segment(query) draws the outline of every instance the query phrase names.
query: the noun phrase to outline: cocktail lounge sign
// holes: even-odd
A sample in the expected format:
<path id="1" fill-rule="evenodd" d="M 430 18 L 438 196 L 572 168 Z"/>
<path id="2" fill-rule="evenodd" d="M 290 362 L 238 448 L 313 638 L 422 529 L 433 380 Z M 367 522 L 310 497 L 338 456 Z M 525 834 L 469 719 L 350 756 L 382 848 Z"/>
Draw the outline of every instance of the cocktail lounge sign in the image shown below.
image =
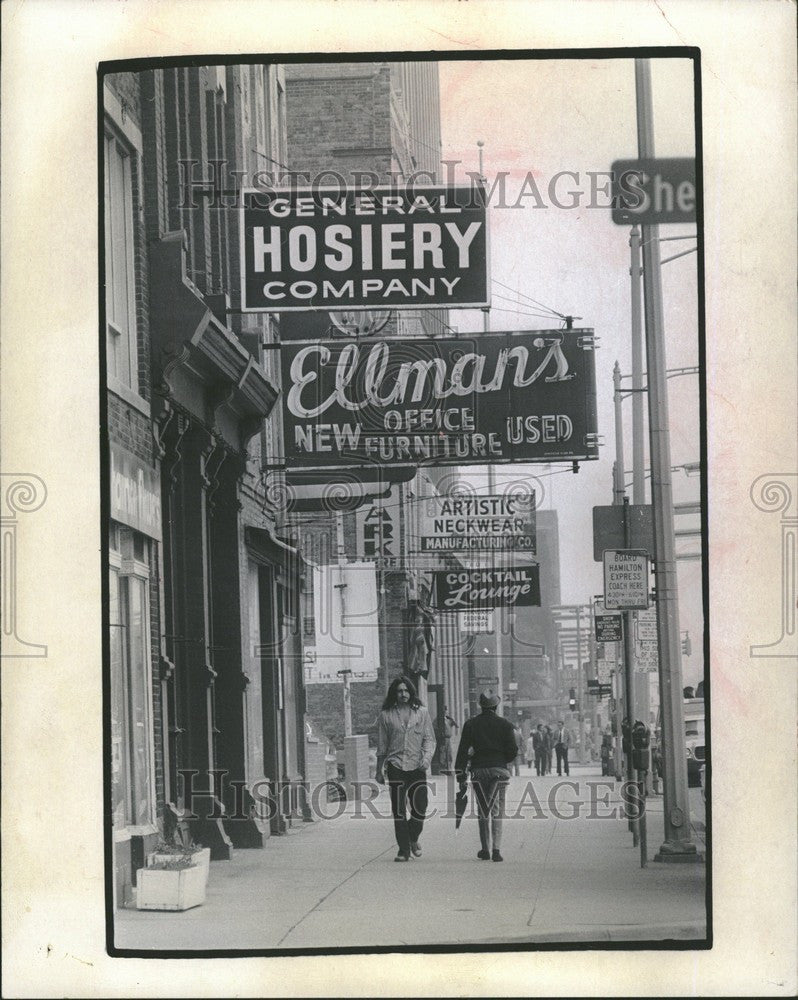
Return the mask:
<path id="1" fill-rule="evenodd" d="M 285 453 L 287 466 L 313 468 L 438 464 L 449 465 L 597 459 L 594 335 L 592 329 L 488 333 L 470 338 L 445 338 L 376 342 L 361 341 L 293 342 L 281 345 Z"/>
<path id="2" fill-rule="evenodd" d="M 424 187 L 409 185 L 366 189 L 328 188 L 244 191 L 241 212 L 242 310 L 247 311 L 274 311 L 471 307 L 488 305 L 486 203 L 482 189 L 456 185 Z"/>
<path id="3" fill-rule="evenodd" d="M 444 611 L 465 611 L 500 607 L 539 606 L 541 602 L 540 595 L 539 567 L 536 563 L 526 566 L 516 566 L 505 568 L 436 571 L 435 576 L 434 607 Z"/>

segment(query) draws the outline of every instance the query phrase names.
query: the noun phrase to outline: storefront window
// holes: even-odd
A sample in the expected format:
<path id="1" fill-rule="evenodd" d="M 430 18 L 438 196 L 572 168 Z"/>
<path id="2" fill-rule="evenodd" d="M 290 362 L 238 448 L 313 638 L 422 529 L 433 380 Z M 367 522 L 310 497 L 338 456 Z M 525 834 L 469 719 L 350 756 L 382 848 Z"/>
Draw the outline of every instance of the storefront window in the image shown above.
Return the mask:
<path id="1" fill-rule="evenodd" d="M 111 723 L 113 816 L 115 829 L 149 826 L 155 820 L 152 785 L 152 735 L 150 629 L 148 599 L 149 569 L 149 544 L 145 537 L 115 525 L 111 533 L 110 566 Z"/>

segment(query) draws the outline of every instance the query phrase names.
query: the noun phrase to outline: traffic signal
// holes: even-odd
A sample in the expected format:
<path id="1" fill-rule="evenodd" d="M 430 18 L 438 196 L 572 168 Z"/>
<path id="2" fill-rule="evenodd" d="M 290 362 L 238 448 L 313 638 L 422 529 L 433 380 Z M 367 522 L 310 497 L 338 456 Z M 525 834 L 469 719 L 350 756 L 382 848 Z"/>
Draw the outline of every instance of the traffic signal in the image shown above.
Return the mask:
<path id="1" fill-rule="evenodd" d="M 577 704 L 575 688 L 571 687 L 569 691 L 569 711 L 576 711 Z"/>
<path id="2" fill-rule="evenodd" d="M 683 655 L 690 657 L 692 650 L 689 632 L 685 632 L 681 643 L 681 647 Z"/>

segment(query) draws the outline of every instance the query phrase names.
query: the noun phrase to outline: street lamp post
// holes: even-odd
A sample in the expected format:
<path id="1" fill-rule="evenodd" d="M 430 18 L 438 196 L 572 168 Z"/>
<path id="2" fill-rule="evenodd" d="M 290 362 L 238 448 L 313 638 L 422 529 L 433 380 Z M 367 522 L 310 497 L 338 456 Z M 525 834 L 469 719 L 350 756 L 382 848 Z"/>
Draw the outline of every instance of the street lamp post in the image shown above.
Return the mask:
<path id="1" fill-rule="evenodd" d="M 662 861 L 691 861 L 701 859 L 691 838 L 683 719 L 682 690 L 671 468 L 660 255 L 658 226 L 645 224 L 642 228 L 643 269 L 651 470 L 651 489 L 655 536 L 655 576 L 657 593 L 660 693 L 664 774 L 664 841 L 654 859 Z M 638 142 L 640 159 L 654 157 L 653 114 L 650 62 L 644 59 L 635 59 Z"/>

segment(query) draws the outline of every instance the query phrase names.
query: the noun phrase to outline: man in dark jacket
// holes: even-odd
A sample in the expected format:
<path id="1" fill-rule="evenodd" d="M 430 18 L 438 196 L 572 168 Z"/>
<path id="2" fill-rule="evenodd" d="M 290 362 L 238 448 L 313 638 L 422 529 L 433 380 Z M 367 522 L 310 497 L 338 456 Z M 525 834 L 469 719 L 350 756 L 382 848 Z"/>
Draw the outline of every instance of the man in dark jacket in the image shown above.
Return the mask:
<path id="1" fill-rule="evenodd" d="M 482 860 L 504 861 L 500 852 L 506 788 L 510 779 L 509 763 L 515 759 L 518 749 L 512 724 L 495 713 L 500 698 L 488 690 L 480 695 L 481 714 L 465 721 L 455 763 L 455 770 L 459 784 L 464 785 L 467 779 L 466 772 L 471 754 L 470 766 L 477 805 L 481 847 L 477 857 Z"/>
<path id="2" fill-rule="evenodd" d="M 535 763 L 537 775 L 545 775 L 548 763 L 548 757 L 550 744 L 548 734 L 542 722 L 540 722 L 533 734 L 533 742 L 535 754 Z"/>

